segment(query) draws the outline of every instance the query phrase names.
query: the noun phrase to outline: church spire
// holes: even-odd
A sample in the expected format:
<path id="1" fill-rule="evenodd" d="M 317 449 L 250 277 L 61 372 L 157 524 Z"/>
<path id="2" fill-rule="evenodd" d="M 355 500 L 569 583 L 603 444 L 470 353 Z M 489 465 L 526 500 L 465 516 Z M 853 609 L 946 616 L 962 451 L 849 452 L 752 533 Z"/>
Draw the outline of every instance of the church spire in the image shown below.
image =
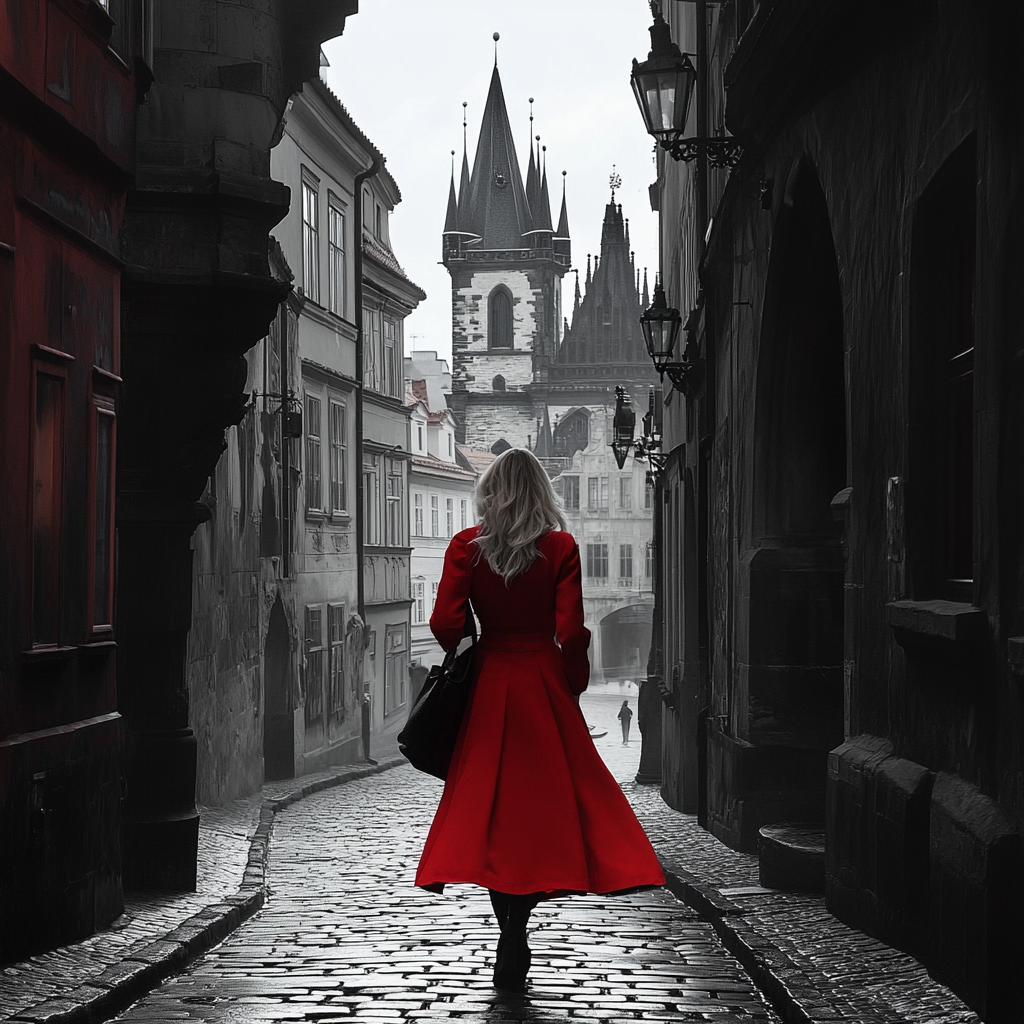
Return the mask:
<path id="1" fill-rule="evenodd" d="M 647 268 L 644 268 L 643 280 L 642 305 L 645 310 L 650 306 L 650 300 L 647 273 Z"/>
<path id="2" fill-rule="evenodd" d="M 546 145 L 542 149 L 544 154 L 543 167 L 539 169 L 540 184 L 539 188 L 538 207 L 534 214 L 534 230 L 542 230 L 548 233 L 552 232 L 549 195 L 546 172 Z"/>
<path id="3" fill-rule="evenodd" d="M 587 269 L 585 281 L 585 289 L 588 293 L 592 284 L 591 263 L 591 254 L 588 254 L 587 259 Z"/>
<path id="4" fill-rule="evenodd" d="M 576 316 L 579 310 L 581 301 L 581 296 L 579 278 L 579 271 L 574 269 L 575 279 L 575 289 L 573 313 L 573 323 L 576 324 Z"/>
<path id="5" fill-rule="evenodd" d="M 529 207 L 518 162 L 497 66 L 495 65 L 483 114 L 466 206 L 460 209 L 462 226 L 481 237 L 481 248 L 486 250 L 517 249 L 526 247 L 523 235 L 531 229 Z"/>
<path id="6" fill-rule="evenodd" d="M 563 169 L 563 193 L 558 225 L 553 239 L 554 251 L 571 259 L 571 250 L 566 201 L 566 171 Z"/>

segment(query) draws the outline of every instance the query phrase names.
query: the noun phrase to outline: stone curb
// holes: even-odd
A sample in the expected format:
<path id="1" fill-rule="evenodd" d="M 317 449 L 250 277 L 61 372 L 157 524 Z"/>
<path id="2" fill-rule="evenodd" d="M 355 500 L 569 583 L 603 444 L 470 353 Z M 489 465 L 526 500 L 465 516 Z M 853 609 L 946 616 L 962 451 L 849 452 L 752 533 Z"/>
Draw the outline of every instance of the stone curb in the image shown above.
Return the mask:
<path id="1" fill-rule="evenodd" d="M 367 777 L 409 763 L 399 755 L 376 764 L 355 767 L 341 765 L 336 774 L 304 782 L 296 779 L 296 787 L 283 796 L 264 799 L 260 810 L 259 823 L 250 842 L 248 860 L 238 892 L 208 906 L 184 921 L 161 939 L 154 940 L 99 975 L 62 996 L 49 999 L 17 1012 L 8 1021 L 29 1024 L 102 1024 L 143 996 L 170 976 L 180 973 L 189 962 L 211 949 L 262 908 L 267 894 L 266 875 L 272 826 L 276 813 L 313 794 L 332 787 Z"/>
<path id="2" fill-rule="evenodd" d="M 668 889 L 712 925 L 725 946 L 737 959 L 786 1024 L 828 1024 L 851 1021 L 850 1014 L 835 1006 L 828 993 L 821 991 L 794 962 L 769 939 L 765 938 L 743 915 L 743 910 L 715 888 L 701 881 L 697 876 L 662 859 L 661 863 Z M 902 1017 L 889 1016 L 885 1024 L 907 1024 Z"/>

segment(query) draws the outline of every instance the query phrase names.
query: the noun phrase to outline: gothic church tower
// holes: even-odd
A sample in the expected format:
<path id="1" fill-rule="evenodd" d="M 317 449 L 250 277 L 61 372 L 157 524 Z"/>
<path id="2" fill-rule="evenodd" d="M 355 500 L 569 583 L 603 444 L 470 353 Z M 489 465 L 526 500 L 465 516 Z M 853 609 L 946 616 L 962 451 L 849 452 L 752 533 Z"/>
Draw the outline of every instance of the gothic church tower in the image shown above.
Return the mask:
<path id="1" fill-rule="evenodd" d="M 539 423 L 546 421 L 546 391 L 552 365 L 556 363 L 561 333 L 561 278 L 570 267 L 570 244 L 564 194 L 558 228 L 552 228 L 546 166 L 531 137 L 527 179 L 524 187 L 497 68 L 495 62 L 471 174 L 465 144 L 458 194 L 453 171 L 443 236 L 443 261 L 452 278 L 453 336 L 453 388 L 451 404 L 458 421 L 459 441 L 477 447 L 502 450 L 507 446 L 535 448 Z"/>

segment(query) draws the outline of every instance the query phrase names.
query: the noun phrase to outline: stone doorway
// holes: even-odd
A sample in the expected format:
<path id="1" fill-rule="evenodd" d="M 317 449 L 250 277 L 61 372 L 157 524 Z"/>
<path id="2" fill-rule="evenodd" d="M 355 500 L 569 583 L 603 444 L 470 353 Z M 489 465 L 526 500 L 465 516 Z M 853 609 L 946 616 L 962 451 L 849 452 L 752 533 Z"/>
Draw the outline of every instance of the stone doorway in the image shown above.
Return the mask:
<path id="1" fill-rule="evenodd" d="M 294 725 L 293 721 L 290 647 L 287 624 L 280 595 L 272 607 L 264 650 L 264 739 L 263 744 L 265 775 L 267 781 L 292 777 L 294 773 Z"/>

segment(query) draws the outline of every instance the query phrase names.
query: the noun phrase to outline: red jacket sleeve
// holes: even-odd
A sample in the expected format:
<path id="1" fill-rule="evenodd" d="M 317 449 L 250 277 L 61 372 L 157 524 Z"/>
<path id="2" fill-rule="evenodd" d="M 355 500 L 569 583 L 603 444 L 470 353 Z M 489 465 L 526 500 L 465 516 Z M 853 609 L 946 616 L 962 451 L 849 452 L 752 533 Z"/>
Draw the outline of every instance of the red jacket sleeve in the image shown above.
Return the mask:
<path id="1" fill-rule="evenodd" d="M 556 634 L 561 647 L 564 666 L 571 691 L 575 694 L 580 694 L 587 688 L 590 672 L 588 653 L 591 633 L 584 625 L 584 616 L 579 548 L 571 535 L 565 534 L 571 542 L 564 554 L 557 578 L 555 596 Z"/>
<path id="2" fill-rule="evenodd" d="M 445 554 L 443 569 L 430 622 L 431 631 L 445 652 L 457 646 L 463 637 L 472 579 L 472 571 L 475 549 L 463 534 L 457 534 L 450 542 Z"/>

